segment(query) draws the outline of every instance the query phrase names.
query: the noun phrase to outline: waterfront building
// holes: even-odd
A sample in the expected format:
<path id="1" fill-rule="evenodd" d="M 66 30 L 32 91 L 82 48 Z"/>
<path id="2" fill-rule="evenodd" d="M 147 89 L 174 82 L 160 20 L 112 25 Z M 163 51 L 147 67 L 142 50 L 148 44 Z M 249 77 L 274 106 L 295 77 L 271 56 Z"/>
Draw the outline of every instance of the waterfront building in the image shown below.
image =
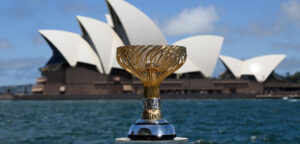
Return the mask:
<path id="1" fill-rule="evenodd" d="M 53 55 L 44 67 L 40 68 L 43 77 L 37 79 L 36 84 L 32 89 L 33 94 L 55 95 L 59 94 L 78 95 L 120 94 L 123 93 L 143 94 L 143 85 L 137 78 L 133 77 L 121 68 L 116 61 L 116 48 L 125 45 L 164 45 L 169 44 L 158 26 L 145 14 L 140 10 L 123 0 L 106 0 L 110 14 L 106 15 L 106 23 L 92 18 L 81 16 L 76 16 L 82 35 L 65 31 L 51 30 L 39 30 L 40 33 L 53 51 Z M 163 81 L 160 87 L 161 93 L 166 94 L 217 94 L 224 93 L 228 94 L 232 93 L 247 94 L 260 94 L 264 93 L 264 85 L 268 80 L 268 78 L 285 56 L 284 55 L 268 56 L 242 61 L 230 57 L 220 56 L 220 58 L 228 70 L 219 80 L 212 77 L 222 46 L 224 38 L 220 36 L 208 35 L 200 35 L 182 39 L 172 44 L 185 46 L 187 49 L 188 58 L 185 64 L 173 74 Z M 250 79 L 242 79 L 246 75 L 250 75 L 255 77 L 254 81 Z M 255 72 L 255 66 L 261 68 L 262 71 Z M 263 64 L 266 60 L 270 63 Z M 273 89 L 272 86 L 267 90 Z M 225 77 L 229 75 L 232 77 Z"/>

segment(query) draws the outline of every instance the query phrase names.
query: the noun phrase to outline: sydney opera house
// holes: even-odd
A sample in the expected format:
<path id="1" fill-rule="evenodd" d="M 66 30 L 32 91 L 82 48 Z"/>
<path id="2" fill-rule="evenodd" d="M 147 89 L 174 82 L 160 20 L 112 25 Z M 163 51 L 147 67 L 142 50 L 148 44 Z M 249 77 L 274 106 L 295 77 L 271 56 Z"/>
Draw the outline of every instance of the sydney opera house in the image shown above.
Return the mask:
<path id="1" fill-rule="evenodd" d="M 111 94 L 119 94 L 126 93 L 139 94 L 143 93 L 143 85 L 139 80 L 122 69 L 118 64 L 115 57 L 117 47 L 125 45 L 165 45 L 169 44 L 158 26 L 146 15 L 143 12 L 132 5 L 122 0 L 106 0 L 110 15 L 106 15 L 106 22 L 83 16 L 77 16 L 77 20 L 82 33 L 80 34 L 58 30 L 38 30 L 54 53 L 45 66 L 40 68 L 42 77 L 38 78 L 31 91 L 36 94 L 52 95 L 63 94 L 75 95 L 88 94 L 92 95 Z M 173 74 L 163 81 L 160 87 L 161 93 L 169 93 L 184 94 L 188 93 L 205 94 L 216 93 L 229 94 L 233 93 L 244 94 L 250 93 L 255 94 L 274 93 L 280 89 L 282 93 L 282 85 L 273 81 L 280 78 L 273 71 L 285 57 L 285 55 L 267 55 L 253 58 L 246 60 L 241 60 L 228 56 L 219 55 L 221 50 L 224 38 L 220 36 L 208 35 L 200 35 L 183 39 L 171 44 L 174 45 L 181 45 L 186 47 L 188 58 L 185 64 Z M 226 68 L 225 72 L 221 74 L 219 79 L 212 78 L 213 73 L 218 59 L 220 59 Z M 291 89 L 296 91 L 299 89 Z"/>

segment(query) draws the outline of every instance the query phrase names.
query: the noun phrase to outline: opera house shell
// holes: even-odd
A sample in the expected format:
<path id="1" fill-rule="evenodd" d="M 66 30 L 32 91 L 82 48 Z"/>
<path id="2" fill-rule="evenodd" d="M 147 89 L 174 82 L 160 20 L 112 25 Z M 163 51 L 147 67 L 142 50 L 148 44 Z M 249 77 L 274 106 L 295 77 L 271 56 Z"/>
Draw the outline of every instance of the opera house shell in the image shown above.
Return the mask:
<path id="1" fill-rule="evenodd" d="M 226 56 L 222 56 L 221 54 L 220 58 L 221 60 L 229 71 L 233 74 L 235 78 L 241 78 L 242 76 L 251 75 L 255 77 L 258 82 L 263 82 L 267 80 L 267 79 L 279 64 L 286 56 L 287 55 L 268 55 L 256 57 L 249 59 L 243 61 L 232 57 Z"/>
<path id="2" fill-rule="evenodd" d="M 82 34 L 78 34 L 59 30 L 39 30 L 41 35 L 49 45 L 53 52 L 52 56 L 45 66 L 40 69 L 42 77 L 37 79 L 37 84 L 33 86 L 32 92 L 36 94 L 52 95 L 61 94 L 79 95 L 86 94 L 94 95 L 103 94 L 113 94 L 128 93 L 141 94 L 143 91 L 143 86 L 139 81 L 121 68 L 116 61 L 116 48 L 125 45 L 164 45 L 169 44 L 164 35 L 156 24 L 145 14 L 140 10 L 123 0 L 108 0 L 106 1 L 110 14 L 105 15 L 107 22 L 103 22 L 89 17 L 81 16 L 76 17 L 80 27 Z M 189 93 L 189 92 L 204 93 L 220 93 L 224 92 L 221 85 L 212 77 L 222 46 L 224 38 L 220 36 L 208 35 L 200 35 L 182 39 L 172 44 L 186 46 L 188 57 L 186 63 L 178 70 L 168 78 L 161 85 L 162 92 Z M 268 59 L 269 57 L 247 61 L 243 62 L 230 57 L 220 56 L 220 58 L 226 66 L 233 73 L 236 78 L 240 78 L 241 75 L 250 73 L 246 66 L 250 67 L 254 63 L 263 67 L 258 61 Z M 255 75 L 258 81 L 264 81 L 269 73 L 274 69 L 284 57 L 278 56 L 281 60 L 276 63 L 272 63 L 272 67 L 263 69 L 261 74 L 254 73 L 250 70 L 251 74 Z"/>

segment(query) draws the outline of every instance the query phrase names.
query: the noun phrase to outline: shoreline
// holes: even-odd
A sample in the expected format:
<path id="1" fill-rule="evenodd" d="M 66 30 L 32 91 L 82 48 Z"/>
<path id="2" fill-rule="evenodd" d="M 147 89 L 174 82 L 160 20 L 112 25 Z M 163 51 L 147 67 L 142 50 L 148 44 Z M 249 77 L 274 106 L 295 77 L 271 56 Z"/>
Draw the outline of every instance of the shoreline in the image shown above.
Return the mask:
<path id="1" fill-rule="evenodd" d="M 126 94 L 116 94 L 112 95 L 6 95 L 0 96 L 0 100 L 94 100 L 101 99 L 112 100 L 116 99 L 121 100 L 136 99 L 140 99 L 144 96 L 142 95 Z M 286 97 L 289 98 L 294 98 L 299 99 L 300 97 L 299 95 L 288 95 L 290 96 L 284 95 L 266 95 L 246 94 L 161 94 L 161 99 L 281 99 Z"/>

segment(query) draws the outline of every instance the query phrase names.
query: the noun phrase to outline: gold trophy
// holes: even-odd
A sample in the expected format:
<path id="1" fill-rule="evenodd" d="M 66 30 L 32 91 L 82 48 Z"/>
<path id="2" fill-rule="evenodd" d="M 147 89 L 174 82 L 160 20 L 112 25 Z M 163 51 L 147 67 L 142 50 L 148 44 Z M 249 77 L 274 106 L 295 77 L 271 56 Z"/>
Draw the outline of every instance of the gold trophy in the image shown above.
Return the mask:
<path id="1" fill-rule="evenodd" d="M 122 46 L 117 49 L 117 54 L 116 58 L 121 67 L 127 71 L 135 76 L 143 82 L 144 87 L 143 110 L 142 119 L 138 119 L 131 127 L 128 134 L 128 138 L 135 140 L 167 140 L 174 139 L 176 136 L 175 130 L 173 125 L 166 120 L 162 118 L 160 107 L 160 92 L 159 87 L 161 82 L 169 75 L 181 67 L 185 63 L 187 55 L 186 52 L 186 48 L 182 46 L 166 45 L 134 45 L 130 46 Z"/>

